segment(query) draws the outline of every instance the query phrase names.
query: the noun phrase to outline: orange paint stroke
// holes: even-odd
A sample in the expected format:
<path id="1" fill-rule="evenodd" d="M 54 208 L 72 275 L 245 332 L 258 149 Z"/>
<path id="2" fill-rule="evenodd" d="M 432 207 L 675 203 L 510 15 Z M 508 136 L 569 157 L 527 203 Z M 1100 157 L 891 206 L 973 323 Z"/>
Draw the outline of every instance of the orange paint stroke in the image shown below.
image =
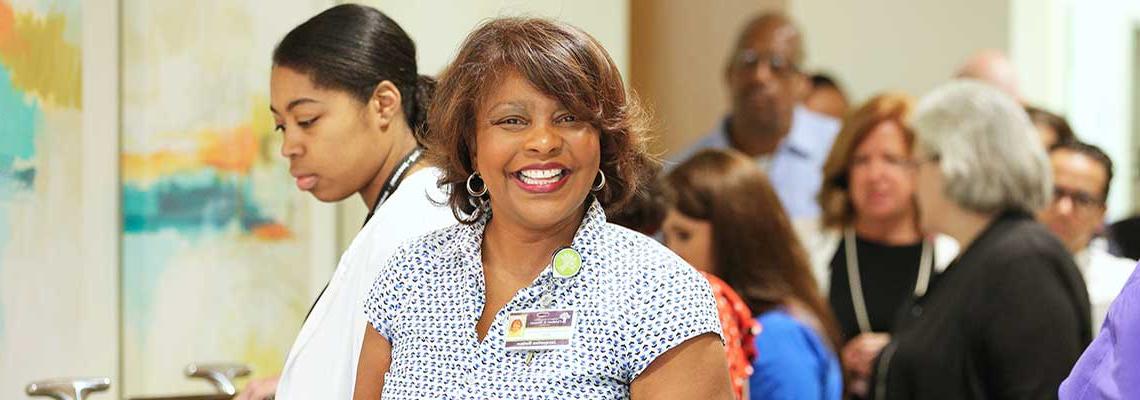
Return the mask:
<path id="1" fill-rule="evenodd" d="M 223 134 L 202 133 L 199 137 L 200 145 L 199 158 L 207 165 L 213 166 L 219 170 L 244 174 L 250 171 L 258 155 L 259 143 L 252 129 L 247 125 L 243 125 Z"/>
<path id="2" fill-rule="evenodd" d="M 0 50 L 10 48 L 16 40 L 14 30 L 14 22 L 15 20 L 13 8 L 7 1 L 0 0 Z"/>
<path id="3" fill-rule="evenodd" d="M 289 239 L 293 236 L 288 227 L 278 223 L 266 223 L 253 228 L 252 232 L 255 237 L 262 240 L 271 241 L 277 241 Z"/>

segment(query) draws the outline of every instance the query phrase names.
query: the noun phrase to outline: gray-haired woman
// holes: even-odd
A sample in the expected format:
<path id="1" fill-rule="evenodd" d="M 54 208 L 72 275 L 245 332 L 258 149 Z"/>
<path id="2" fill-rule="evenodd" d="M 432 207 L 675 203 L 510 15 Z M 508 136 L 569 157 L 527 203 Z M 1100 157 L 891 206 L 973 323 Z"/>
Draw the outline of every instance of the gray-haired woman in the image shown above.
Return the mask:
<path id="1" fill-rule="evenodd" d="M 892 340 L 878 356 L 871 394 L 874 398 L 969 399 L 986 398 L 1017 399 L 1056 398 L 1058 386 L 1091 338 L 1088 296 L 1077 269 L 1059 241 L 1032 219 L 1031 212 L 1046 204 L 1051 188 L 1048 159 L 1025 112 L 1010 98 L 987 85 L 970 81 L 954 81 L 934 90 L 920 102 L 913 124 L 917 135 L 914 156 L 918 176 L 917 193 L 923 230 L 947 234 L 957 240 L 963 249 L 959 256 L 931 285 L 924 296 L 911 300 L 900 314 Z"/>

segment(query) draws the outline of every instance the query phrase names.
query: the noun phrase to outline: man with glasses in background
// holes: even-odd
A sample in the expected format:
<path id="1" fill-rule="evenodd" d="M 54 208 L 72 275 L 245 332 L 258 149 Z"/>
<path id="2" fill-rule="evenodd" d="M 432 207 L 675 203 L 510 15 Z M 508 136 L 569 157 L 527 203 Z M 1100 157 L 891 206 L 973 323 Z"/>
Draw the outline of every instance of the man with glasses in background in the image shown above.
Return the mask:
<path id="1" fill-rule="evenodd" d="M 1109 306 L 1127 281 L 1136 265 L 1135 261 L 1108 254 L 1106 241 L 1096 236 L 1105 219 L 1107 196 L 1112 177 L 1112 161 L 1105 153 L 1095 146 L 1075 141 L 1058 143 L 1049 152 L 1054 175 L 1054 197 L 1051 204 L 1038 214 L 1038 219 L 1057 235 L 1073 255 L 1087 286 L 1091 305 L 1094 333 L 1099 330 Z"/>
<path id="2" fill-rule="evenodd" d="M 839 129 L 839 122 L 833 118 L 809 110 L 798 103 L 798 99 L 809 83 L 808 78 L 800 69 L 804 58 L 803 41 L 800 31 L 788 17 L 777 13 L 766 13 L 750 21 L 740 35 L 725 71 L 725 77 L 731 96 L 732 111 L 708 134 L 674 159 L 679 164 L 700 150 L 710 148 L 735 149 L 757 160 L 762 169 L 766 171 L 780 201 L 792 219 L 818 217 L 819 207 L 816 198 L 822 179 L 822 166 Z"/>

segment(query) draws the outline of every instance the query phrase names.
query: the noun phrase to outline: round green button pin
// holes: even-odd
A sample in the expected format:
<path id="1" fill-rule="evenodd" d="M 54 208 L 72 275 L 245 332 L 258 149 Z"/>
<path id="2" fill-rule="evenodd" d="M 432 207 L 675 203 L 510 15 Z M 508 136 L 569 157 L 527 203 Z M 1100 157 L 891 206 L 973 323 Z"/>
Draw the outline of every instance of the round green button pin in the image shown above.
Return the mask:
<path id="1" fill-rule="evenodd" d="M 565 247 L 554 253 L 552 262 L 554 276 L 561 278 L 569 278 L 575 276 L 581 271 L 582 261 L 580 254 L 575 250 L 569 247 Z"/>

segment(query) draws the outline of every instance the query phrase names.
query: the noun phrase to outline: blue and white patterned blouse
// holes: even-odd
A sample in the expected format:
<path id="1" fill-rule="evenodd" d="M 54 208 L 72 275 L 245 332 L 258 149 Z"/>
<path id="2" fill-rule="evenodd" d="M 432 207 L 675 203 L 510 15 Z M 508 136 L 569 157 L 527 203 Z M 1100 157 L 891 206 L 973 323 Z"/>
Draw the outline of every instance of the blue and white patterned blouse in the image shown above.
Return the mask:
<path id="1" fill-rule="evenodd" d="M 678 257 L 652 239 L 607 222 L 600 204 L 593 202 L 571 244 L 582 256 L 582 272 L 571 278 L 555 278 L 548 267 L 530 286 L 522 289 L 500 310 L 482 343 L 477 340 L 475 327 L 485 303 L 485 286 L 481 260 L 481 243 L 486 220 L 472 225 L 457 225 L 434 232 L 402 245 L 382 269 L 364 306 L 373 327 L 392 344 L 392 359 L 381 396 L 384 400 L 437 398 L 558 399 L 628 399 L 630 383 L 659 355 L 691 338 L 707 333 L 721 334 L 716 306 L 706 279 Z M 537 351 L 530 365 L 526 364 L 527 353 L 504 350 L 505 322 L 510 311 L 539 309 L 539 299 L 548 285 L 553 289 L 551 309 L 575 309 L 575 335 L 572 349 Z"/>

